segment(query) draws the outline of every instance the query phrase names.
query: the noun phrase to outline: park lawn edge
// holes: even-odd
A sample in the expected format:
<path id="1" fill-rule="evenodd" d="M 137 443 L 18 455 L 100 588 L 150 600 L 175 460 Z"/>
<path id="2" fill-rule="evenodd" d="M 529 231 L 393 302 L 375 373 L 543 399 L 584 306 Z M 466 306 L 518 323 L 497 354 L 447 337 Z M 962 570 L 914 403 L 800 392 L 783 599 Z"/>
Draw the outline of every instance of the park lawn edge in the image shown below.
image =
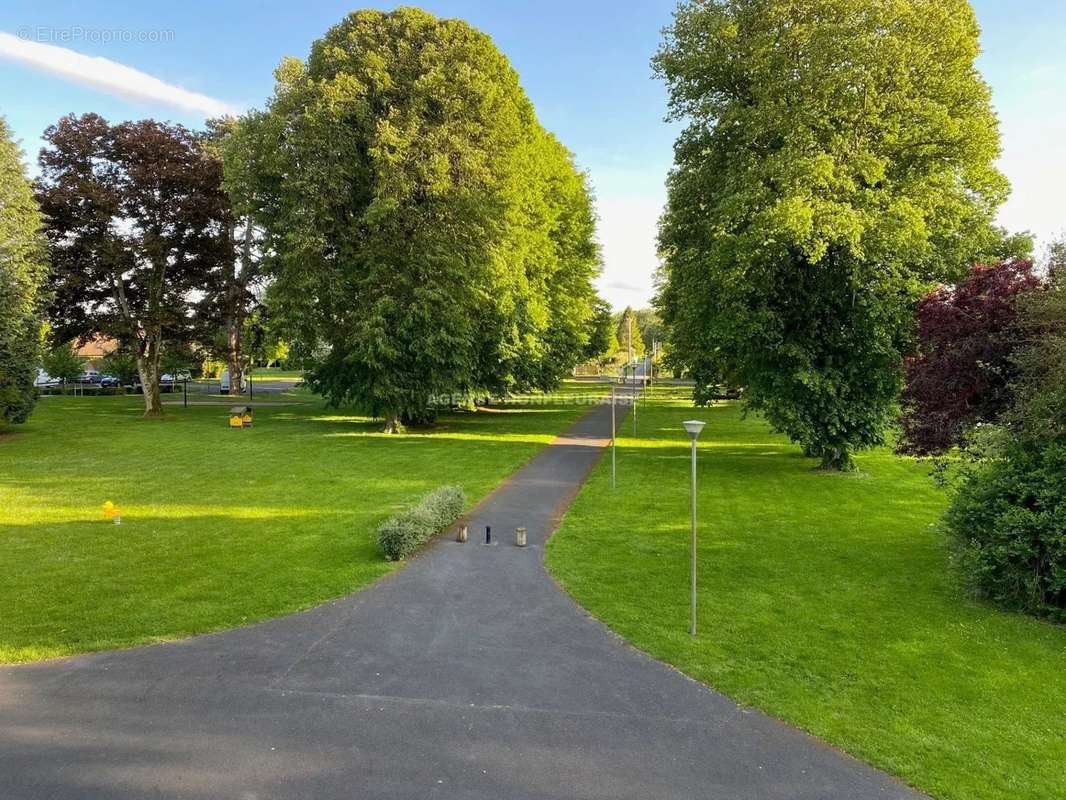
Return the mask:
<path id="1" fill-rule="evenodd" d="M 760 662 L 761 649 L 737 656 L 736 648 L 744 639 L 731 631 L 719 642 L 711 635 L 711 650 L 679 644 L 677 632 L 677 607 L 664 611 L 656 607 L 662 595 L 641 593 L 650 587 L 648 582 L 625 583 L 646 568 L 658 572 L 644 554 L 649 542 L 665 531 L 663 511 L 636 518 L 632 534 L 626 530 L 625 493 L 646 484 L 649 475 L 636 468 L 628 488 L 622 479 L 624 462 L 620 462 L 619 501 L 624 510 L 614 512 L 603 505 L 609 496 L 609 469 L 592 475 L 581 491 L 589 494 L 584 505 L 577 498 L 550 539 L 545 553 L 545 569 L 562 592 L 576 605 L 630 647 L 722 695 L 740 709 L 752 709 L 818 740 L 831 748 L 887 774 L 900 784 L 934 797 L 957 798 L 983 797 L 1040 799 L 1055 795 L 1063 780 L 1054 776 L 1055 752 L 1063 751 L 1049 731 L 1063 684 L 1038 683 L 1040 675 L 1053 674 L 1058 656 L 1066 654 L 1060 643 L 1061 626 L 1005 611 L 972 597 L 959 582 L 950 558 L 953 547 L 938 517 L 928 528 L 914 528 L 913 541 L 926 557 L 933 550 L 942 569 L 939 599 L 921 594 L 928 590 L 917 573 L 917 603 L 907 598 L 908 612 L 932 611 L 927 623 L 934 626 L 943 621 L 932 604 L 950 596 L 962 635 L 950 630 L 924 643 L 950 659 L 989 647 L 987 662 L 965 669 L 947 665 L 940 673 L 909 675 L 923 663 L 904 660 L 892 668 L 899 679 L 916 680 L 914 704 L 959 725 L 959 737 L 901 748 L 901 725 L 921 726 L 927 716 L 905 713 L 895 718 L 887 710 L 869 710 L 854 704 L 863 697 L 846 683 L 855 676 L 843 676 L 844 701 L 812 714 L 803 707 L 818 705 L 826 688 L 825 675 L 840 677 L 835 672 L 841 663 L 831 659 L 819 664 L 810 660 L 812 647 L 798 653 L 775 651 L 798 670 L 778 685 L 773 678 L 784 667 Z M 1006 690 L 1003 700 L 988 708 L 956 705 L 968 691 L 989 692 L 987 684 L 965 685 L 972 678 L 992 683 L 1032 653 L 1044 653 L 1050 660 L 1012 676 L 1019 688 Z M 857 474 L 825 473 L 812 462 L 808 474 L 813 482 L 842 481 L 859 488 L 869 479 L 885 485 L 897 474 L 885 466 L 889 453 L 883 449 Z M 640 440 L 619 438 L 620 459 L 646 453 L 649 460 L 664 450 L 640 449 Z M 1013 750 L 1027 748 L 1026 769 L 1002 771 Z M 964 682 L 965 691 L 939 698 L 945 676 Z M 818 638 L 821 625 L 834 622 L 815 618 L 809 631 L 798 629 L 792 634 L 800 641 L 805 634 Z M 895 725 L 884 729 L 884 745 L 868 737 L 871 724 Z M 701 416 L 707 408 L 682 410 L 663 401 L 659 410 Z M 1010 714 L 1001 725 L 990 727 L 985 720 L 989 714 Z M 937 728 L 914 728 L 915 738 L 937 737 Z M 763 487 L 748 488 L 753 496 L 771 497 L 772 482 Z M 880 528 L 869 529 L 893 546 L 895 533 Z M 957 636 L 976 637 L 967 650 L 955 648 Z M 892 456 L 897 464 L 922 465 L 923 459 Z M 885 703 L 897 701 L 898 684 L 887 689 Z M 781 634 L 767 628 L 765 641 L 777 643 Z M 860 617 L 870 609 L 861 607 L 842 612 Z M 757 608 L 749 627 L 761 633 Z M 811 680 L 803 677 L 806 663 L 816 670 Z M 1016 653 L 1013 658 L 1000 659 L 999 648 Z M 987 785 L 985 793 L 973 794 L 975 782 Z M 667 549 L 671 559 L 688 545 Z M 707 569 L 701 537 L 701 574 Z M 861 536 L 846 546 L 857 548 L 865 544 Z M 725 689 L 714 676 L 730 675 Z M 967 775 L 956 790 L 952 778 Z M 774 449 L 761 439 L 756 449 Z M 976 723 L 973 731 L 963 728 L 970 719 Z M 716 451 L 701 451 L 701 461 Z M 620 555 L 611 553 L 608 546 L 615 544 Z M 839 576 L 828 574 L 822 578 L 830 582 Z M 706 499 L 701 481 L 701 508 Z M 863 647 L 864 638 L 849 643 Z M 803 588 L 800 582 L 785 589 Z M 907 642 L 907 630 L 898 642 Z M 701 581 L 701 607 L 705 585 Z M 955 767 L 952 757 L 965 766 Z M 1026 735 L 1015 739 L 1020 728 Z M 803 547 L 799 538 L 792 547 Z M 871 658 L 881 651 L 870 649 Z M 892 627 L 891 613 L 885 624 Z M 923 701 L 923 691 L 932 693 Z"/>
<path id="2" fill-rule="evenodd" d="M 123 635 L 122 631 L 111 635 L 85 639 L 63 652 L 35 654 L 32 647 L 17 645 L 0 649 L 0 666 L 17 666 L 64 660 L 88 655 L 157 646 L 259 625 L 275 619 L 306 613 L 372 587 L 401 571 L 407 562 L 419 557 L 486 502 L 520 470 L 591 409 L 577 405 L 567 410 L 567 403 L 549 399 L 545 404 L 549 410 L 563 414 L 562 425 L 538 435 L 549 437 L 544 441 L 529 443 L 529 453 L 484 491 L 468 495 L 466 506 L 457 520 L 435 535 L 415 552 L 402 561 L 390 562 L 380 553 L 374 534 L 377 525 L 394 511 L 384 506 L 374 513 L 374 519 L 366 527 L 365 534 L 373 540 L 374 560 L 371 564 L 374 574 L 353 574 L 348 582 L 337 591 L 305 600 L 297 599 L 261 613 L 240 613 L 239 618 L 215 624 L 193 620 L 165 633 Z M 311 396 L 302 401 L 270 409 L 276 412 L 287 412 L 298 406 L 304 411 L 344 414 L 345 410 L 323 405 Z M 127 420 L 131 430 L 142 431 L 181 422 L 176 415 L 167 415 L 159 420 L 138 418 L 131 413 Z M 32 439 L 35 431 L 14 429 L 9 425 L 0 436 L 0 458 L 4 455 L 3 448 L 18 439 Z M 436 430 L 446 436 L 455 426 L 455 420 L 447 420 L 443 425 L 412 429 L 411 435 L 431 439 Z M 138 408 L 139 398 L 86 398 L 89 403 L 99 401 L 127 404 L 129 410 Z M 222 406 L 201 407 L 195 411 L 224 410 Z M 337 535 L 348 538 L 353 534 L 347 530 L 339 530 Z M 403 503 L 414 503 L 419 495 L 413 493 Z M 507 402 L 500 406 L 493 406 L 494 410 L 508 411 Z M 45 651 L 54 649 L 53 645 L 40 645 Z M 465 411 L 460 418 L 475 415 Z"/>

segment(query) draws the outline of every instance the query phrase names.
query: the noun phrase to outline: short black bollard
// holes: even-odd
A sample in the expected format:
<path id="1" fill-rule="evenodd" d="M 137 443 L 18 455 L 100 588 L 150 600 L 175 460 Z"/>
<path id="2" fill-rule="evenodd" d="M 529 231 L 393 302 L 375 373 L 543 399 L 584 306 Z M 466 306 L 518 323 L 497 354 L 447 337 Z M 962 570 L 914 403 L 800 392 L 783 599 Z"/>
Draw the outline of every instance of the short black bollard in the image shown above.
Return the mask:
<path id="1" fill-rule="evenodd" d="M 491 542 L 491 526 L 486 526 L 485 537 L 485 544 L 490 546 Z"/>

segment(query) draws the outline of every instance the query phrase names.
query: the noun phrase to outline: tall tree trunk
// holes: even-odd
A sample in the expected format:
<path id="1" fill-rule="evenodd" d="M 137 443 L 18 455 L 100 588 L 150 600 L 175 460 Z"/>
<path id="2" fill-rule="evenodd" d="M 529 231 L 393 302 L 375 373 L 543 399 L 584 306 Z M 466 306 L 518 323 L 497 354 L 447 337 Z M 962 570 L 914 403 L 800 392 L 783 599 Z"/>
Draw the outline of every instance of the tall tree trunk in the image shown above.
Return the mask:
<path id="1" fill-rule="evenodd" d="M 227 361 L 230 374 L 231 393 L 236 394 L 240 393 L 243 380 L 243 346 L 242 333 L 244 321 L 247 286 L 252 272 L 252 250 L 254 239 L 251 219 L 245 218 L 240 264 L 234 263 L 230 281 L 227 290 Z M 231 238 L 235 234 L 231 231 Z"/>
<path id="2" fill-rule="evenodd" d="M 137 366 L 142 388 L 145 407 L 144 416 L 148 418 L 162 418 L 163 412 L 160 389 L 160 351 L 158 335 L 149 334 L 137 351 Z"/>
<path id="3" fill-rule="evenodd" d="M 230 376 L 230 393 L 234 395 L 240 394 L 242 385 L 243 372 L 241 330 L 241 323 L 236 312 L 228 314 L 227 327 L 227 364 Z"/>
<path id="4" fill-rule="evenodd" d="M 833 447 L 829 446 L 822 449 L 820 469 L 827 471 L 846 472 L 856 471 L 856 467 L 849 451 L 846 446 Z"/>

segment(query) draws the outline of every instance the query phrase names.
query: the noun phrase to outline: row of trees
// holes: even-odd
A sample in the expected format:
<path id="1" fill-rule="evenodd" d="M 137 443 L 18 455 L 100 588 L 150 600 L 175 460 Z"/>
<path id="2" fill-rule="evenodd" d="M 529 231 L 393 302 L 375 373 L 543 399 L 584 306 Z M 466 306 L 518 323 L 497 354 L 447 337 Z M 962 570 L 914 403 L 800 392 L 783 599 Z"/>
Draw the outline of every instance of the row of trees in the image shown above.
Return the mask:
<path id="1" fill-rule="evenodd" d="M 666 333 L 658 314 L 651 308 L 634 309 L 629 306 L 617 313 L 612 313 L 610 307 L 603 303 L 594 315 L 593 330 L 587 349 L 587 360 L 601 367 L 626 363 L 630 359 L 640 359 L 653 354 L 653 349 L 658 347 L 661 352 Z"/>
<path id="2" fill-rule="evenodd" d="M 591 284 L 600 267 L 590 190 L 568 151 L 540 125 L 512 67 L 487 36 L 458 20 L 441 20 L 416 9 L 353 13 L 314 44 L 307 63 L 288 58 L 277 70 L 277 88 L 265 110 L 209 123 L 205 132 L 148 120 L 112 125 L 96 114 L 65 117 L 46 131 L 36 191 L 50 258 L 47 318 L 58 343 L 103 334 L 118 338 L 135 361 L 150 417 L 163 413 L 158 388 L 163 353 L 193 346 L 227 360 L 233 382 L 240 384 L 250 320 L 267 318 L 275 335 L 283 335 L 314 386 L 334 402 L 353 402 L 385 418 L 388 431 L 430 419 L 439 397 L 550 388 L 597 349 L 604 309 Z M 11 273 L 27 277 L 18 287 L 22 316 L 2 331 L 29 349 L 11 355 L 23 366 L 15 381 L 24 390 L 34 367 L 40 304 L 28 287 L 42 282 L 40 220 L 14 150 L 10 157 L 25 214 L 11 221 L 26 228 L 26 254 Z"/>

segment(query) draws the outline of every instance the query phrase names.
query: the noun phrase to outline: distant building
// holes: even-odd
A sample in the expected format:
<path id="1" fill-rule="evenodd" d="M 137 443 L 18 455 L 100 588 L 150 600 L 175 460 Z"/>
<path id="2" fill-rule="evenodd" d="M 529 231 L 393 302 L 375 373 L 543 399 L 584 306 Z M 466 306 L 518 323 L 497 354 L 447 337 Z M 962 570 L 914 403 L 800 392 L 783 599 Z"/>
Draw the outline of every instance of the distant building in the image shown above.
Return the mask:
<path id="1" fill-rule="evenodd" d="M 87 368 L 99 369 L 99 363 L 102 358 L 118 349 L 120 345 L 119 340 L 109 337 L 98 335 L 76 349 L 76 353 L 85 363 Z"/>

